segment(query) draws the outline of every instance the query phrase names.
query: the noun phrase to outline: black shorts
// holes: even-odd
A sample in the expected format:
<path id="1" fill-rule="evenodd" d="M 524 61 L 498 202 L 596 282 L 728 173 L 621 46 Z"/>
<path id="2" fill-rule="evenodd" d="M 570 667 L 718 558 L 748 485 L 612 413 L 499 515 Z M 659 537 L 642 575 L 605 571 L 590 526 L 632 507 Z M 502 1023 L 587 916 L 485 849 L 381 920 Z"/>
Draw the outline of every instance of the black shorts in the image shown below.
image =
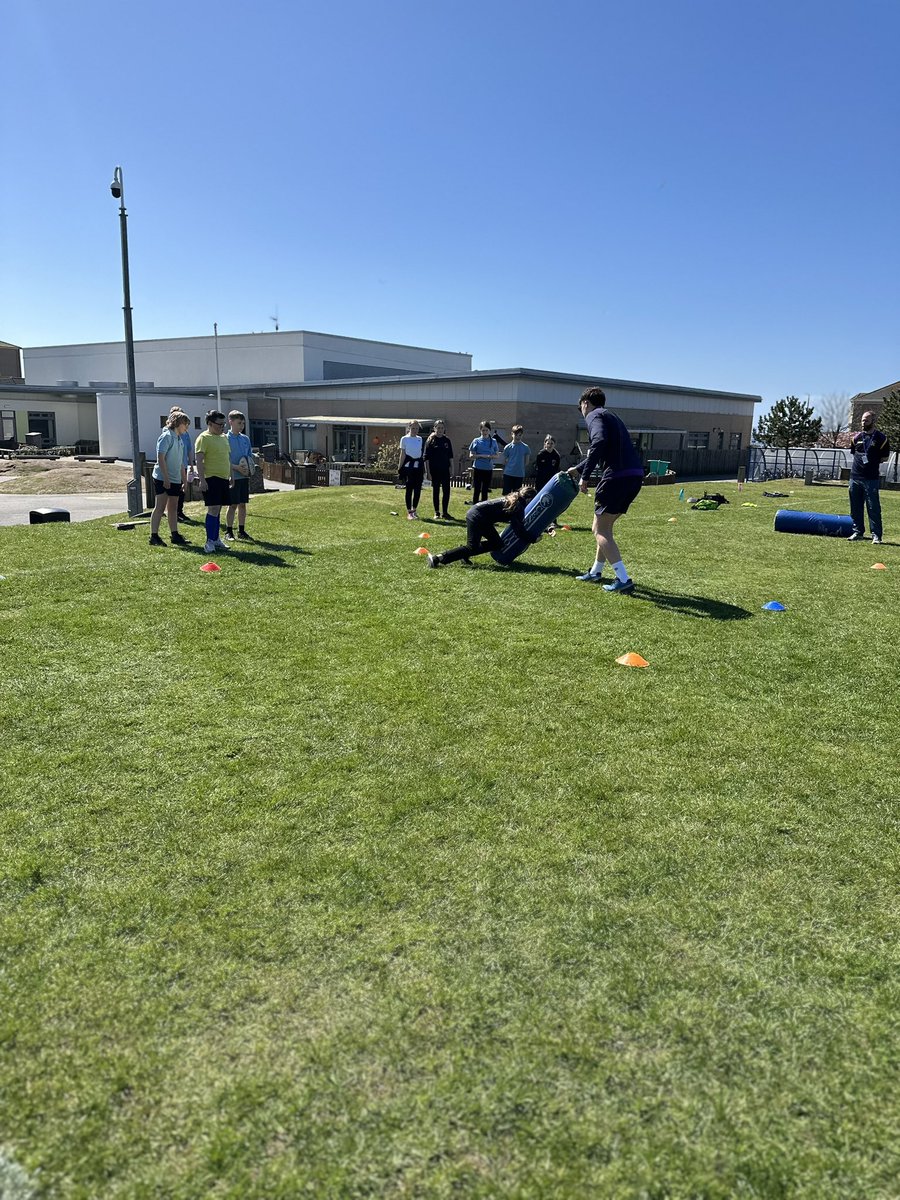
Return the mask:
<path id="1" fill-rule="evenodd" d="M 230 491 L 228 479 L 219 477 L 206 477 L 207 489 L 202 492 L 204 503 L 207 507 L 220 506 L 228 504 Z"/>
<path id="2" fill-rule="evenodd" d="M 627 512 L 630 505 L 640 492 L 643 481 L 642 477 L 631 476 L 609 479 L 599 484 L 596 490 L 594 501 L 595 512 L 598 516 L 606 513 L 621 515 Z"/>
<path id="3" fill-rule="evenodd" d="M 242 476 L 236 476 L 229 492 L 229 505 L 246 504 L 249 502 L 249 479 Z"/>
<path id="4" fill-rule="evenodd" d="M 153 480 L 156 498 L 164 494 L 171 496 L 180 496 L 182 493 L 181 483 L 170 483 L 167 487 L 162 479 L 153 476 Z"/>

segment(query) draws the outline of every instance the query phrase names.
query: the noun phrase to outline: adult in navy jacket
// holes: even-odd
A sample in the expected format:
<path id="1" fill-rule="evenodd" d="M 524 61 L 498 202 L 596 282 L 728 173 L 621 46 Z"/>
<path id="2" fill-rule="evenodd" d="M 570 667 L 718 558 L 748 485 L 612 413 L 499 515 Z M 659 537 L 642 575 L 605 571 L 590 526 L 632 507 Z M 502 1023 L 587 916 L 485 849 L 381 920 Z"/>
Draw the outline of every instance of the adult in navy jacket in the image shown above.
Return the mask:
<path id="1" fill-rule="evenodd" d="M 862 430 L 851 439 L 852 462 L 849 486 L 849 500 L 853 526 L 853 530 L 848 540 L 857 541 L 862 539 L 865 527 L 864 512 L 868 512 L 872 544 L 879 544 L 883 538 L 882 519 L 879 490 L 880 486 L 880 464 L 890 456 L 890 446 L 886 435 L 876 428 L 874 414 L 868 411 L 861 415 Z"/>

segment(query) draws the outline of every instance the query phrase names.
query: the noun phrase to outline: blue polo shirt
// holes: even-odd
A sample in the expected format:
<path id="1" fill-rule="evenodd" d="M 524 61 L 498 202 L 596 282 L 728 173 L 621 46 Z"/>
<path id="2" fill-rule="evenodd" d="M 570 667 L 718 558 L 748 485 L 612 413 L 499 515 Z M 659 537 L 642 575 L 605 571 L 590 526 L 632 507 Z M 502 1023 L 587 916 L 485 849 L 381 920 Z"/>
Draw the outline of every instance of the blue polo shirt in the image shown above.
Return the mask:
<path id="1" fill-rule="evenodd" d="M 471 441 L 469 449 L 474 455 L 473 468 L 480 470 L 493 470 L 493 457 L 498 451 L 497 441 L 492 437 L 480 437 Z"/>
<path id="2" fill-rule="evenodd" d="M 523 442 L 508 442 L 503 450 L 504 464 L 504 473 L 509 476 L 524 478 L 526 467 L 526 461 L 530 454 L 530 448 Z"/>
<path id="3" fill-rule="evenodd" d="M 230 459 L 231 465 L 236 465 L 240 462 L 242 458 L 246 458 L 249 464 L 252 448 L 249 436 L 244 433 L 234 433 L 229 430 L 226 435 L 229 445 Z"/>
<path id="4" fill-rule="evenodd" d="M 158 461 L 158 457 L 162 454 L 165 460 L 170 484 L 181 484 L 182 468 L 184 461 L 184 453 L 180 436 L 170 429 L 164 429 L 158 439 L 156 447 L 157 461 L 153 469 L 153 477 L 159 480 L 163 480 L 164 476 Z"/>

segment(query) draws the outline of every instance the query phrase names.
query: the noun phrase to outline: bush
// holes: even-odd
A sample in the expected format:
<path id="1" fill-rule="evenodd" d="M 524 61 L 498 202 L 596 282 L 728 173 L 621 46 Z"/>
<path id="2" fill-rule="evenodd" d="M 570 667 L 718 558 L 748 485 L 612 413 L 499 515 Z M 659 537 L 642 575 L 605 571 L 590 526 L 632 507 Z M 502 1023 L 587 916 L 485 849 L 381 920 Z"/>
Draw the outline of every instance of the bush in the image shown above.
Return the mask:
<path id="1" fill-rule="evenodd" d="M 382 443 L 379 448 L 373 466 L 376 470 L 389 471 L 396 475 L 400 454 L 400 438 Z"/>

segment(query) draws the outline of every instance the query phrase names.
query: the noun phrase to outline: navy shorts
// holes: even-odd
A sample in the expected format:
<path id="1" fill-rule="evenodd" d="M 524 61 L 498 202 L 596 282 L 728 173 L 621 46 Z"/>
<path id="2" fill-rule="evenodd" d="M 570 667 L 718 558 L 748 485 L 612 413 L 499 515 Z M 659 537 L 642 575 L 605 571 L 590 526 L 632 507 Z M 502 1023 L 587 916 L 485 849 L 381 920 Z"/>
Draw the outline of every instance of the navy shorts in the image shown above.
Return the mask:
<path id="1" fill-rule="evenodd" d="M 249 502 L 249 478 L 241 476 L 235 476 L 234 480 L 229 493 L 229 505 L 246 504 Z"/>
<path id="2" fill-rule="evenodd" d="M 643 477 L 631 476 L 626 476 L 601 482 L 597 487 L 594 500 L 595 512 L 598 516 L 607 513 L 618 515 L 626 513 L 630 505 L 637 496 L 642 487 Z"/>
<path id="3" fill-rule="evenodd" d="M 202 493 L 204 502 L 207 507 L 221 506 L 228 504 L 230 491 L 228 479 L 220 477 L 206 477 L 207 489 Z"/>
<path id="4" fill-rule="evenodd" d="M 163 495 L 164 493 L 169 496 L 180 496 L 182 493 L 181 483 L 170 483 L 167 488 L 163 480 L 153 476 L 154 489 L 156 497 Z"/>

